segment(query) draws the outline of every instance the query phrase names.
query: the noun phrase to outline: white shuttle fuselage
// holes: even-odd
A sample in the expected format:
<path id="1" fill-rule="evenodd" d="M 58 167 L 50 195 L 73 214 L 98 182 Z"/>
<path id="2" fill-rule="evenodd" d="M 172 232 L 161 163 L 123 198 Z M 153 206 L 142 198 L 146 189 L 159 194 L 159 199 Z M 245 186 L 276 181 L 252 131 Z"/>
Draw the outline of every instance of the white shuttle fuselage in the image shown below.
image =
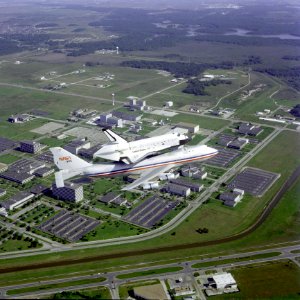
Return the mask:
<path id="1" fill-rule="evenodd" d="M 109 130 L 104 130 L 104 132 L 111 141 L 110 143 L 105 144 L 94 154 L 94 158 L 100 157 L 101 158 L 114 161 L 122 161 L 128 164 L 135 163 L 151 155 L 156 154 L 160 151 L 173 147 L 179 146 L 185 143 L 189 139 L 188 136 L 183 134 L 174 132 L 158 136 L 134 141 L 128 142 L 116 134 Z"/>

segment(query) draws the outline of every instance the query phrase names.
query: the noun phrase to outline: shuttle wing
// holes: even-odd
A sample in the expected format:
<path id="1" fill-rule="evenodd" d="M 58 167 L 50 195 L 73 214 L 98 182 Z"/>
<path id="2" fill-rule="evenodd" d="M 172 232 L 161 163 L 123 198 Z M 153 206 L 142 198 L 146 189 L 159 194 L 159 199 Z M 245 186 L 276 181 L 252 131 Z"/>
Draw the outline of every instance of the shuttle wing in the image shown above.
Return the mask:
<path id="1" fill-rule="evenodd" d="M 154 169 L 152 169 L 148 171 L 143 172 L 141 177 L 134 181 L 134 182 L 130 184 L 125 186 L 122 190 L 130 190 L 135 188 L 142 184 L 143 184 L 149 181 L 160 174 L 165 172 L 169 170 L 173 167 L 172 165 L 168 165 L 166 166 L 158 167 Z"/>

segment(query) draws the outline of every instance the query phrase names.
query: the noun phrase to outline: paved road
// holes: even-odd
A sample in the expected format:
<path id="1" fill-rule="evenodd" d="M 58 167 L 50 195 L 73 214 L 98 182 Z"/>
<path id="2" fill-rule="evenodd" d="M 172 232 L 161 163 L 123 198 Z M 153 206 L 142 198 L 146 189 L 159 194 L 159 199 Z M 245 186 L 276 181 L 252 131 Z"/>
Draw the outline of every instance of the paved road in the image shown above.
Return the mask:
<path id="1" fill-rule="evenodd" d="M 84 279 L 91 279 L 105 277 L 106 281 L 95 283 L 73 286 L 66 288 L 52 289 L 47 291 L 43 290 L 35 292 L 19 294 L 18 297 L 38 296 L 65 291 L 76 290 L 86 288 L 92 288 L 98 286 L 104 286 L 108 287 L 113 295 L 113 299 L 118 299 L 118 288 L 119 286 L 127 283 L 129 279 L 118 279 L 118 275 L 136 272 L 139 271 L 147 271 L 162 268 L 176 267 L 181 266 L 182 270 L 175 272 L 156 275 L 143 276 L 142 279 L 155 279 L 164 280 L 169 276 L 174 277 L 193 276 L 193 273 L 197 271 L 203 271 L 216 268 L 215 266 L 211 266 L 203 268 L 193 268 L 192 266 L 197 263 L 201 263 L 216 262 L 231 259 L 247 258 L 249 260 L 243 261 L 237 261 L 218 265 L 217 268 L 233 268 L 238 266 L 242 266 L 250 264 L 274 261 L 285 259 L 290 259 L 294 261 L 299 265 L 299 262 L 294 259 L 300 255 L 290 251 L 300 250 L 300 244 L 283 247 L 278 247 L 248 252 L 233 254 L 229 255 L 192 260 L 181 263 L 176 262 L 168 264 L 151 266 L 140 267 L 129 270 L 121 270 L 104 273 L 98 273 L 59 279 L 45 280 L 28 283 L 12 285 L 0 288 L 3 298 L 16 298 L 16 296 L 10 296 L 6 295 L 8 290 L 30 287 L 39 287 L 37 286 L 66 282 L 71 282 Z M 262 254 L 268 254 L 278 252 L 277 256 L 268 257 L 257 259 L 251 259 L 251 256 Z M 141 280 L 141 278 L 131 278 L 130 282 Z"/>

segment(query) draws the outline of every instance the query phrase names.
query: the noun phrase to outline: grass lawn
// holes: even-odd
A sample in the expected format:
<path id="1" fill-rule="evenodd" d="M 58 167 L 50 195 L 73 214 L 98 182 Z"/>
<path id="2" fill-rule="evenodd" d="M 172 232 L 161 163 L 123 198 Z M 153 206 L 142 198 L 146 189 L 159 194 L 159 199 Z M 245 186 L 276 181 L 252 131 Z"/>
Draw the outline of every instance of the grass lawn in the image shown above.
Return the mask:
<path id="1" fill-rule="evenodd" d="M 272 252 L 270 253 L 266 253 L 260 254 L 244 257 L 230 259 L 226 259 L 222 260 L 214 261 L 199 263 L 192 265 L 193 268 L 203 268 L 213 266 L 226 264 L 231 263 L 246 261 L 260 259 L 272 257 L 277 256 L 281 254 L 280 252 Z"/>
<path id="2" fill-rule="evenodd" d="M 116 182 L 115 180 L 104 178 L 106 179 L 99 179 L 95 181 L 94 186 L 94 192 L 99 195 L 106 193 L 112 189 L 118 188 L 116 186 Z"/>
<path id="3" fill-rule="evenodd" d="M 24 241 L 23 239 L 21 240 L 8 240 L 2 243 L 1 242 L 0 249 L 0 253 L 7 252 L 15 251 L 26 250 L 30 248 L 28 247 L 32 244 L 30 242 Z"/>
<path id="4" fill-rule="evenodd" d="M 17 289 L 8 290 L 7 294 L 10 295 L 14 295 L 22 293 L 27 293 L 31 292 L 42 291 L 50 289 L 62 288 L 67 287 L 87 284 L 101 282 L 105 281 L 106 279 L 102 277 L 98 278 L 94 278 L 84 279 L 74 281 L 70 281 L 58 283 L 48 284 L 43 284 L 36 286 L 23 288 Z"/>
<path id="5" fill-rule="evenodd" d="M 10 164 L 20 159 L 20 158 L 11 154 L 5 154 L 0 156 L 0 161 L 1 163 Z"/>
<path id="6" fill-rule="evenodd" d="M 82 238 L 82 241 L 88 241 L 101 240 L 113 238 L 123 237 L 135 235 L 146 232 L 148 231 L 144 229 L 118 220 L 108 220 L 97 226 L 97 227 Z"/>
<path id="7" fill-rule="evenodd" d="M 170 267 L 168 268 L 164 268 L 156 269 L 145 271 L 136 272 L 124 274 L 119 275 L 115 276 L 120 279 L 126 279 L 130 278 L 146 276 L 150 275 L 163 274 L 165 273 L 176 272 L 184 269 L 181 267 Z"/>
<path id="8" fill-rule="evenodd" d="M 34 119 L 24 123 L 11 123 L 4 121 L 0 122 L 0 136 L 3 137 L 16 140 L 34 139 L 40 137 L 41 135 L 37 133 L 29 132 L 33 129 L 41 126 L 47 122 L 46 120 L 38 119 Z M 0 99 L 0 106 L 2 105 Z"/>
<path id="9" fill-rule="evenodd" d="M 199 125 L 201 129 L 202 128 L 214 130 L 218 130 L 222 128 L 227 126 L 230 122 L 229 121 L 217 118 L 206 117 L 190 114 L 186 114 L 180 113 L 170 119 L 172 123 L 176 124 L 180 122 L 185 122 Z"/>
<path id="10" fill-rule="evenodd" d="M 266 299 L 299 299 L 300 283 L 300 269 L 297 265 L 290 261 L 279 261 L 277 262 L 267 263 L 256 265 L 256 264 L 231 270 L 230 271 L 237 282 L 240 291 L 239 293 L 223 295 L 212 297 L 212 299 Z"/>

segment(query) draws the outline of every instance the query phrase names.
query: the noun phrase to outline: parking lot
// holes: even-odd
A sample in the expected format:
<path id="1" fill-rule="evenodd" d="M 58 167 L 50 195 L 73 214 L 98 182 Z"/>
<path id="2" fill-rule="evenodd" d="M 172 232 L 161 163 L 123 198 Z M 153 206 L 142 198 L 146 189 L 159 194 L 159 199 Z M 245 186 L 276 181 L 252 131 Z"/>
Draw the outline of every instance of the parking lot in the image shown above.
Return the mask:
<path id="1" fill-rule="evenodd" d="M 281 175 L 274 173 L 270 172 L 259 169 L 247 167 L 232 180 L 228 186 L 228 187 L 232 189 L 236 188 L 241 189 L 250 194 L 254 196 L 261 197 L 270 187 L 274 182 Z"/>
<path id="2" fill-rule="evenodd" d="M 226 167 L 234 160 L 238 157 L 240 156 L 240 152 L 235 150 L 230 149 L 226 149 L 218 147 L 213 147 L 216 148 L 219 152 L 217 155 L 210 159 L 206 161 L 206 164 L 221 167 Z"/>
<path id="3" fill-rule="evenodd" d="M 156 196 L 152 196 L 145 201 L 140 205 L 134 209 L 129 213 L 123 219 L 129 222 L 149 229 L 163 219 L 166 214 L 167 214 L 178 205 L 181 201 L 169 201 L 162 198 Z"/>
<path id="4" fill-rule="evenodd" d="M 38 228 L 43 231 L 54 235 L 60 238 L 65 239 L 71 242 L 75 242 L 79 240 L 86 234 L 95 228 L 100 222 L 96 220 L 83 215 L 71 212 L 64 210 L 62 210 L 55 216 L 40 225 Z"/>
<path id="5" fill-rule="evenodd" d="M 0 138 L 0 152 L 2 152 L 6 150 L 12 149 L 18 146 L 18 143 L 9 139 L 1 137 Z"/>
<path id="6" fill-rule="evenodd" d="M 87 138 L 90 142 L 94 145 L 101 143 L 107 143 L 108 141 L 107 137 L 105 135 L 102 131 L 102 130 L 97 127 L 98 128 L 94 128 L 88 127 L 90 128 L 80 127 L 76 127 L 64 132 L 64 134 L 76 137 L 76 138 L 81 139 Z"/>

